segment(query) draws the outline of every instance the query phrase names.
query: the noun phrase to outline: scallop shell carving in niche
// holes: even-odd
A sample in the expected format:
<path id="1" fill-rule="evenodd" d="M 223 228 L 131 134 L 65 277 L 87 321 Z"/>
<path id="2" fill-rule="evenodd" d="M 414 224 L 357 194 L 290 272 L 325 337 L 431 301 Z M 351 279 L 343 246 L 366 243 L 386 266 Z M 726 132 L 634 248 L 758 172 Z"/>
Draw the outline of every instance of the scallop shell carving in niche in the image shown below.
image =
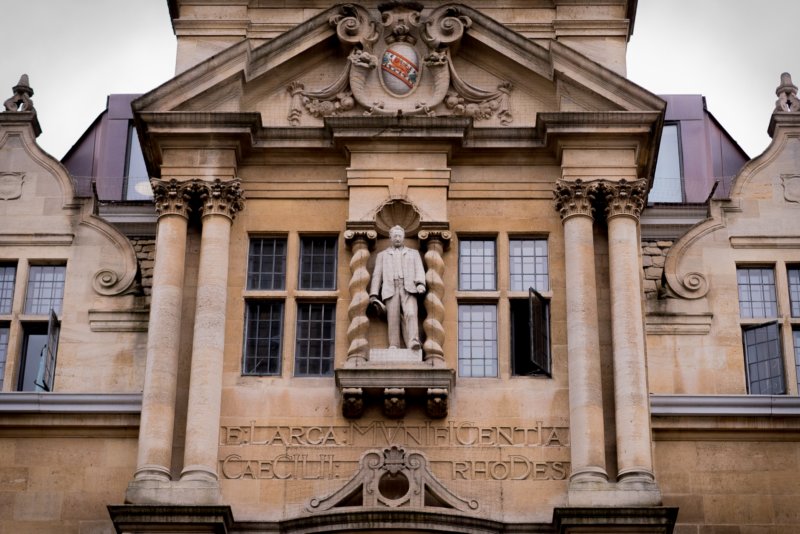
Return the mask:
<path id="1" fill-rule="evenodd" d="M 421 219 L 419 211 L 410 202 L 394 200 L 387 203 L 378 209 L 375 219 L 377 230 L 383 235 L 388 236 L 390 229 L 394 226 L 398 225 L 404 228 L 407 236 L 411 236 L 415 235 L 419 228 Z"/>

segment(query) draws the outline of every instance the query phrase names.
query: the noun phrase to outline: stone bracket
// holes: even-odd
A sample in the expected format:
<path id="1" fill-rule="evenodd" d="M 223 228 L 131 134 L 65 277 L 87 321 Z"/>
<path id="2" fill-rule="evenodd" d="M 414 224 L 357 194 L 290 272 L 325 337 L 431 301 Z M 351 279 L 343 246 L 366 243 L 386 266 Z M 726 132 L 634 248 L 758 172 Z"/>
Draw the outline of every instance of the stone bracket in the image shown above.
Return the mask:
<path id="1" fill-rule="evenodd" d="M 432 418 L 442 418 L 447 416 L 449 395 L 455 384 L 455 375 L 453 370 L 432 367 L 427 363 L 405 364 L 379 364 L 367 362 L 355 367 L 340 368 L 335 371 L 336 383 L 342 395 L 342 414 L 348 418 L 358 418 L 362 416 L 367 405 L 380 403 L 385 416 L 392 418 L 403 418 L 411 405 L 418 404 L 423 405 L 427 415 Z"/>

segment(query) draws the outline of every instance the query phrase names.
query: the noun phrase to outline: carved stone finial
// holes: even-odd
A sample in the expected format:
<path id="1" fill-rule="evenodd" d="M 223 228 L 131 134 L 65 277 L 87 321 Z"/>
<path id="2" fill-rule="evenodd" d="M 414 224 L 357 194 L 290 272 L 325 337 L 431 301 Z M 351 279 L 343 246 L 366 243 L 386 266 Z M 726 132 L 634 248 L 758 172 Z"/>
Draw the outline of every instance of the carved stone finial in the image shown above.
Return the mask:
<path id="1" fill-rule="evenodd" d="M 778 97 L 774 111 L 779 112 L 800 112 L 800 99 L 797 98 L 798 87 L 792 83 L 791 75 L 785 72 L 781 74 L 781 81 L 776 90 L 776 94 Z"/>
<path id="2" fill-rule="evenodd" d="M 35 92 L 32 89 L 29 84 L 28 74 L 23 74 L 20 79 L 17 85 L 12 88 L 14 94 L 11 98 L 7 99 L 4 103 L 5 110 L 9 112 L 18 112 L 35 111 L 31 98 Z"/>
<path id="3" fill-rule="evenodd" d="M 617 216 L 629 216 L 638 219 L 640 216 L 645 206 L 647 194 L 647 180 L 643 178 L 633 181 L 622 179 L 617 182 L 601 182 L 598 186 L 605 196 L 607 204 L 606 211 L 606 217 L 609 218 Z"/>
<path id="4" fill-rule="evenodd" d="M 580 215 L 592 218 L 594 210 L 592 203 L 595 196 L 596 184 L 586 184 L 581 178 L 574 181 L 558 180 L 554 192 L 554 200 L 555 208 L 559 213 L 563 220 L 571 216 Z"/>
<path id="5" fill-rule="evenodd" d="M 198 190 L 201 202 L 201 210 L 203 216 L 215 214 L 222 215 L 233 219 L 237 212 L 241 211 L 244 207 L 244 198 L 240 180 L 236 179 L 228 181 L 224 181 L 217 179 L 212 182 L 198 181 Z"/>

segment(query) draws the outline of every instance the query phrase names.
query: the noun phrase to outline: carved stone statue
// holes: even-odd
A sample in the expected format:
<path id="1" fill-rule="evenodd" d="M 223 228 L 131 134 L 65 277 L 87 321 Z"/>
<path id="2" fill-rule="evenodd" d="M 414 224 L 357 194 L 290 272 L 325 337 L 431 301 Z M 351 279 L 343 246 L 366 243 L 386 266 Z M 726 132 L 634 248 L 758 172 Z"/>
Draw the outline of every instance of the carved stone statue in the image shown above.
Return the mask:
<path id="1" fill-rule="evenodd" d="M 425 271 L 418 251 L 404 246 L 405 230 L 400 226 L 394 226 L 390 231 L 391 246 L 377 255 L 370 288 L 370 304 L 382 310 L 385 309 L 388 325 L 389 348 L 400 348 L 401 330 L 406 348 L 413 350 L 420 350 L 417 295 L 425 293 Z"/>

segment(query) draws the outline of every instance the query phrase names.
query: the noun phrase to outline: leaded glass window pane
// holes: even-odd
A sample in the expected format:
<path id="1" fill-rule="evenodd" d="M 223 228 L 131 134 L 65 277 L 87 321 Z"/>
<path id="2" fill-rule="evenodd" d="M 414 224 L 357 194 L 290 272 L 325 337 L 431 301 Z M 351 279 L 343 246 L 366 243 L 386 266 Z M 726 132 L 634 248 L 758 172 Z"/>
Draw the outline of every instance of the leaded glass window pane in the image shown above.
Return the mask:
<path id="1" fill-rule="evenodd" d="M 337 252 L 337 237 L 306 237 L 301 240 L 300 265 L 300 273 L 299 288 L 310 290 L 336 290 Z"/>
<path id="2" fill-rule="evenodd" d="M 30 266 L 25 305 L 25 314 L 40 315 L 47 315 L 52 308 L 57 314 L 61 312 L 64 290 L 66 267 L 62 265 L 60 266 L 46 265 L 48 266 Z"/>
<path id="3" fill-rule="evenodd" d="M 329 376 L 333 374 L 335 339 L 335 303 L 299 303 L 298 308 L 296 336 L 295 371 L 295 376 Z"/>
<path id="4" fill-rule="evenodd" d="M 777 395 L 785 393 L 784 374 L 779 335 L 779 328 L 776 322 L 752 327 L 745 327 L 743 330 L 749 390 L 750 394 L 758 394 Z"/>
<path id="5" fill-rule="evenodd" d="M 549 291 L 548 260 L 547 239 L 511 239 L 510 244 L 510 285 L 512 291 L 527 291 L 531 288 L 541 291 Z"/>
<path id="6" fill-rule="evenodd" d="M 478 304 L 463 304 L 458 306 L 459 320 L 458 340 L 459 368 L 459 376 L 470 377 L 496 377 L 498 373 L 497 346 L 497 307 L 493 304 L 486 305 Z"/>
<path id="7" fill-rule="evenodd" d="M 789 291 L 791 307 L 791 317 L 800 317 L 800 268 L 796 267 L 788 268 L 788 275 Z"/>
<path id="8" fill-rule="evenodd" d="M 253 375 L 280 375 L 282 346 L 283 302 L 277 301 L 254 300 L 247 303 L 247 312 L 243 362 L 243 373 Z"/>
<path id="9" fill-rule="evenodd" d="M 496 289 L 495 240 L 467 239 L 459 241 L 459 289 L 467 291 L 483 291 Z"/>
<path id="10" fill-rule="evenodd" d="M 740 314 L 741 318 L 770 318 L 777 317 L 777 306 L 774 271 L 770 268 L 737 268 L 737 278 L 739 294 Z"/>
<path id="11" fill-rule="evenodd" d="M 0 391 L 3 387 L 3 380 L 7 358 L 8 343 L 9 343 L 10 328 L 8 324 L 0 325 Z"/>
<path id="12" fill-rule="evenodd" d="M 12 265 L 0 265 L 0 314 L 10 314 L 12 309 L 16 272 L 16 267 Z"/>
<path id="13" fill-rule="evenodd" d="M 248 259 L 248 269 L 247 290 L 280 290 L 285 289 L 286 259 L 286 238 L 251 238 Z"/>

